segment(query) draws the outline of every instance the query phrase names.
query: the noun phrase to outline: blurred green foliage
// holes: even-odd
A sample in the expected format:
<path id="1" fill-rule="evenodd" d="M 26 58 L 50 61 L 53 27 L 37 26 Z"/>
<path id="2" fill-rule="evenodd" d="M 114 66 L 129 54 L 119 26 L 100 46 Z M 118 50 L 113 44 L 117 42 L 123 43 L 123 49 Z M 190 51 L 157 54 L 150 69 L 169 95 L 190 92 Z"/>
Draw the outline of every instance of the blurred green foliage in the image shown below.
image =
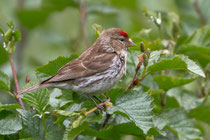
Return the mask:
<path id="1" fill-rule="evenodd" d="M 150 139 L 188 140 L 197 139 L 210 139 L 210 122 L 209 118 L 210 100 L 210 81 L 209 77 L 210 65 L 210 19 L 209 10 L 210 0 L 99 0 L 0 0 L 0 95 L 0 139 L 44 139 L 48 140 L 71 139 L 91 139 L 98 138 L 106 140 L 125 139 L 137 139 L 141 140 Z M 10 96 L 11 92 L 15 92 L 13 78 L 8 55 L 13 52 L 18 79 L 20 87 L 24 89 L 26 76 L 29 75 L 31 81 L 35 82 L 54 74 L 61 66 L 77 57 L 93 43 L 103 30 L 114 27 L 123 28 L 138 46 L 129 49 L 127 64 L 127 73 L 113 90 L 107 93 L 114 107 L 107 109 L 106 113 L 95 112 L 87 116 L 86 112 L 95 106 L 81 96 L 70 91 L 45 89 L 26 94 L 22 96 L 26 110 L 22 110 L 14 98 Z M 149 48 L 151 52 L 137 74 L 137 78 L 142 78 L 135 88 L 126 93 L 125 89 L 132 80 L 139 61 L 137 56 L 141 54 L 139 45 L 142 41 L 145 46 L 145 51 Z"/>

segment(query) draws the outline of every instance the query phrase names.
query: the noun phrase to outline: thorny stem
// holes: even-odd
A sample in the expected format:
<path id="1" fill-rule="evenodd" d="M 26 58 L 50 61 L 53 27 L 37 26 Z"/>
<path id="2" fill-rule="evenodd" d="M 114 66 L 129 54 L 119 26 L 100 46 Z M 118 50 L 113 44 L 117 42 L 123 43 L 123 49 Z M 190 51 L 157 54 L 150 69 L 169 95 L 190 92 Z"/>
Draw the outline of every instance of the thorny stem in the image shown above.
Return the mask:
<path id="1" fill-rule="evenodd" d="M 21 99 L 18 95 L 19 95 L 19 88 L 18 84 L 17 77 L 14 65 L 13 56 L 11 52 L 9 55 L 9 56 L 11 67 L 14 78 L 16 90 L 16 94 L 17 98 L 18 101 L 23 110 L 25 110 L 25 108 Z"/>
<path id="2" fill-rule="evenodd" d="M 206 25 L 206 21 L 199 7 L 198 0 L 195 0 L 193 4 L 195 10 L 198 15 L 203 26 Z"/>

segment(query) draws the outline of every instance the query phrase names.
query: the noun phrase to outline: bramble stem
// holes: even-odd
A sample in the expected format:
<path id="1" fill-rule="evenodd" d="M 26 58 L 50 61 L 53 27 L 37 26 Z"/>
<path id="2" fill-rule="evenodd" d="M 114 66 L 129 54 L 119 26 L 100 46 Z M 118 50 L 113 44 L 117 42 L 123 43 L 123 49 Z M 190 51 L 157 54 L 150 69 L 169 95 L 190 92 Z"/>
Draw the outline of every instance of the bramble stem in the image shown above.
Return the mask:
<path id="1" fill-rule="evenodd" d="M 17 99 L 19 103 L 23 110 L 25 110 L 25 108 L 22 101 L 20 97 L 18 96 L 17 95 L 19 95 L 19 88 L 18 84 L 17 77 L 14 65 L 13 56 L 11 52 L 9 55 L 9 56 L 11 67 L 14 78 L 16 90 L 16 92 Z"/>

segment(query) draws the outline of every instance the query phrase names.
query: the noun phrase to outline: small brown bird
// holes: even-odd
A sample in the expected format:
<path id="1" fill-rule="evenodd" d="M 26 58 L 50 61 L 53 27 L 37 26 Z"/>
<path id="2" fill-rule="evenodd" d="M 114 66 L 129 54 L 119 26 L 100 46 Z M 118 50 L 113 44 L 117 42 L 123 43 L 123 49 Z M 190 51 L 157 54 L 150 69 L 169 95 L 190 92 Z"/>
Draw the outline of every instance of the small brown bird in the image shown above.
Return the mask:
<path id="1" fill-rule="evenodd" d="M 98 104 L 93 100 L 92 96 L 101 102 L 103 101 L 99 98 L 96 95 L 105 93 L 115 86 L 117 82 L 121 79 L 126 70 L 126 64 L 127 50 L 129 46 L 136 46 L 129 37 L 128 34 L 121 29 L 116 28 L 112 28 L 105 31 L 100 36 L 95 42 L 95 43 L 76 59 L 70 62 L 65 65 L 53 76 L 43 81 L 37 85 L 28 88 L 21 91 L 20 94 L 30 92 L 42 88 L 54 87 L 58 88 L 71 90 L 85 95 L 89 97 L 100 110 L 104 108 Z"/>

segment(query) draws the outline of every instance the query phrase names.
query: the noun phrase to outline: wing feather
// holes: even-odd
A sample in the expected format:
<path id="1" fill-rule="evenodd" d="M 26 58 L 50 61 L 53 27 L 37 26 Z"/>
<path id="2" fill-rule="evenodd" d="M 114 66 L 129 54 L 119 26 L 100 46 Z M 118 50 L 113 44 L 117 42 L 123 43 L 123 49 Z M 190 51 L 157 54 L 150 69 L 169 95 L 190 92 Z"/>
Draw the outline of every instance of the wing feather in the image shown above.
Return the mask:
<path id="1" fill-rule="evenodd" d="M 56 82 L 60 82 L 68 80 L 72 80 L 77 78 L 90 76 L 100 72 L 102 72 L 106 70 L 113 64 L 113 59 L 118 55 L 115 53 L 97 53 L 94 55 L 90 53 L 88 56 L 80 55 L 84 57 L 82 58 L 80 57 L 70 62 L 65 65 L 59 70 L 57 74 L 50 78 L 42 82 L 47 83 Z"/>

